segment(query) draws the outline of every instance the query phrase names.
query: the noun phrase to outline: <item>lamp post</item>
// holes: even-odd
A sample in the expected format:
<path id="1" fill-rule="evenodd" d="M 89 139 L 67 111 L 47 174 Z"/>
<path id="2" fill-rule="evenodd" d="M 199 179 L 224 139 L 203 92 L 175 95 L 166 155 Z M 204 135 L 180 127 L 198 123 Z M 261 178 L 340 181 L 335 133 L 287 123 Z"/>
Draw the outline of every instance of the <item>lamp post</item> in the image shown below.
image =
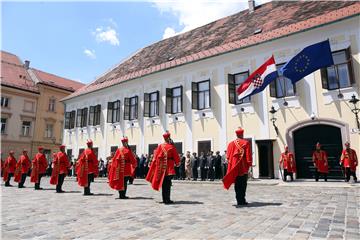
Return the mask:
<path id="1" fill-rule="evenodd" d="M 277 135 L 278 137 L 279 132 L 278 128 L 275 123 L 277 119 L 275 116 L 275 112 L 276 114 L 277 110 L 275 110 L 274 106 L 272 106 L 270 111 L 268 111 L 272 114 L 272 118 L 270 120 L 272 123 L 274 128 Z"/>
<path id="2" fill-rule="evenodd" d="M 349 104 L 350 103 L 354 105 L 354 108 L 350 110 L 355 114 L 355 119 L 357 124 L 357 128 L 359 131 L 360 127 L 359 117 L 358 115 L 360 111 L 360 108 L 357 107 L 357 102 L 359 102 L 359 98 L 358 100 L 354 94 L 353 94 L 351 98 L 351 100 L 349 100 Z"/>

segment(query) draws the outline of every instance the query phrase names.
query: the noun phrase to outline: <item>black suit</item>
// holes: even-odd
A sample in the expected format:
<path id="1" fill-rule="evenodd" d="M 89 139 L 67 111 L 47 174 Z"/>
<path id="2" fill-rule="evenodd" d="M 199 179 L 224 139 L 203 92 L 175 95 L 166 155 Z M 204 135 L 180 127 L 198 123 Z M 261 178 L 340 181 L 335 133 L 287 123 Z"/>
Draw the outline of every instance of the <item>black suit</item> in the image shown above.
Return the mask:
<path id="1" fill-rule="evenodd" d="M 220 155 L 216 155 L 215 158 L 215 178 L 217 179 L 221 179 L 222 177 L 222 159 Z"/>
<path id="2" fill-rule="evenodd" d="M 199 161 L 198 157 L 193 157 L 195 156 L 191 157 L 191 162 L 192 176 L 194 180 L 197 180 L 198 176 L 198 169 L 197 171 L 199 163 L 197 162 Z"/>
<path id="3" fill-rule="evenodd" d="M 208 164 L 206 156 L 200 156 L 199 161 L 200 168 L 201 174 L 201 179 L 202 181 L 206 180 L 207 176 L 207 172 Z"/>

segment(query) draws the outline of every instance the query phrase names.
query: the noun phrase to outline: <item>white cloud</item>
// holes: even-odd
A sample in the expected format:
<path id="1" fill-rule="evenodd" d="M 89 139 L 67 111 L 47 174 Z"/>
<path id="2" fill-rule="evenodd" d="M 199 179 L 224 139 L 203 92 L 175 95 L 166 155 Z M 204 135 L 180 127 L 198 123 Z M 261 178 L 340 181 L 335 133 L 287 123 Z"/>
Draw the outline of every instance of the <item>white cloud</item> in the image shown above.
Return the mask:
<path id="1" fill-rule="evenodd" d="M 88 57 L 92 59 L 96 59 L 95 51 L 93 50 L 85 49 L 84 52 L 84 54 Z"/>
<path id="2" fill-rule="evenodd" d="M 118 46 L 119 44 L 118 34 L 114 28 L 107 26 L 109 27 L 103 28 L 105 27 L 98 27 L 93 33 L 97 42 L 107 42 L 111 44 L 111 45 Z"/>
<path id="3" fill-rule="evenodd" d="M 150 0 L 157 9 L 162 13 L 169 13 L 173 15 L 178 19 L 178 23 L 181 27 L 180 31 L 176 32 L 173 28 L 167 27 L 164 32 L 163 37 L 164 38 L 170 37 L 193 29 L 211 22 L 216 20 L 236 13 L 247 8 L 248 8 L 248 0 L 185 0 L 181 1 L 169 0 Z M 257 0 L 256 3 L 258 5 L 269 1 L 271 0 Z"/>
<path id="4" fill-rule="evenodd" d="M 164 32 L 163 36 L 163 40 L 164 39 L 175 36 L 176 35 L 176 31 L 172 28 L 171 27 L 167 27 Z"/>

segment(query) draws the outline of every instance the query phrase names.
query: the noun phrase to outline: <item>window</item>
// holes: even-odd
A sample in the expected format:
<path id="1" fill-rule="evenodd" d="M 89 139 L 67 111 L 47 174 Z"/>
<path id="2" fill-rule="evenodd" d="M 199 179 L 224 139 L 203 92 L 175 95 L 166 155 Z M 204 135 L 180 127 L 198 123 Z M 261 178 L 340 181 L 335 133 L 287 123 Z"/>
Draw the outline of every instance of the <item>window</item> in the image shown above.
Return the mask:
<path id="1" fill-rule="evenodd" d="M 118 146 L 111 146 L 110 153 L 114 153 L 115 154 L 116 150 L 117 152 Z"/>
<path id="2" fill-rule="evenodd" d="M 136 145 L 129 145 L 129 147 L 134 154 L 136 154 Z"/>
<path id="3" fill-rule="evenodd" d="M 138 96 L 136 96 L 129 98 L 125 98 L 124 101 L 124 120 L 133 120 L 138 118 Z"/>
<path id="4" fill-rule="evenodd" d="M 98 158 L 98 148 L 97 147 L 93 147 L 94 154 L 96 155 L 96 158 Z"/>
<path id="5" fill-rule="evenodd" d="M 108 102 L 107 122 L 110 123 L 120 122 L 120 100 L 118 100 L 114 102 Z"/>
<path id="6" fill-rule="evenodd" d="M 22 136 L 30 136 L 30 134 L 31 122 L 29 121 L 23 121 L 22 124 Z"/>
<path id="7" fill-rule="evenodd" d="M 206 80 L 208 81 L 197 82 L 193 82 L 192 85 L 192 109 L 203 110 L 201 109 L 206 109 L 211 107 L 210 92 L 210 80 Z"/>
<path id="8" fill-rule="evenodd" d="M 351 61 L 351 55 L 350 48 L 344 50 L 333 52 L 332 54 L 334 62 L 334 65 L 327 68 L 321 69 L 322 87 L 329 90 L 339 89 L 349 87 L 354 83 L 354 79 Z"/>
<path id="9" fill-rule="evenodd" d="M 55 112 L 55 107 L 56 99 L 54 98 L 50 98 L 49 100 L 48 111 L 53 112 Z"/>
<path id="10" fill-rule="evenodd" d="M 45 137 L 48 138 L 52 138 L 53 136 L 53 124 L 46 124 L 45 133 Z"/>
<path id="11" fill-rule="evenodd" d="M 80 148 L 79 150 L 79 154 L 78 157 L 80 157 L 80 155 L 84 152 L 84 148 Z"/>
<path id="12" fill-rule="evenodd" d="M 158 144 L 149 144 L 148 147 L 148 152 L 149 156 L 150 154 L 154 154 L 154 150 L 158 147 Z"/>
<path id="13" fill-rule="evenodd" d="M 182 153 L 183 153 L 182 146 L 182 142 L 175 142 L 174 145 L 176 149 L 179 154 Z"/>
<path id="14" fill-rule="evenodd" d="M 7 118 L 1 118 L 1 134 L 5 134 L 6 132 L 6 130 Z"/>
<path id="15" fill-rule="evenodd" d="M 1 107 L 5 108 L 9 107 L 9 98 L 7 97 L 1 97 Z"/>
<path id="16" fill-rule="evenodd" d="M 201 154 L 202 151 L 205 155 L 211 150 L 211 141 L 198 141 L 198 156 L 202 155 Z"/>
<path id="17" fill-rule="evenodd" d="M 167 88 L 166 91 L 166 113 L 174 114 L 182 112 L 182 101 L 183 87 L 181 86 L 173 88 Z"/>
<path id="18" fill-rule="evenodd" d="M 65 129 L 73 129 L 75 126 L 75 114 L 76 114 L 75 110 L 74 110 L 70 112 L 66 112 L 65 115 Z"/>
<path id="19" fill-rule="evenodd" d="M 154 117 L 159 115 L 159 91 L 155 91 L 157 92 L 149 93 L 145 93 L 144 96 L 144 116 L 147 117 Z"/>
<path id="20" fill-rule="evenodd" d="M 77 117 L 76 126 L 79 127 L 83 127 L 87 126 L 87 114 L 88 108 L 84 108 L 82 109 L 78 109 L 77 112 Z"/>
<path id="21" fill-rule="evenodd" d="M 66 153 L 67 153 L 68 158 L 71 163 L 72 160 L 72 156 L 73 158 L 72 153 L 72 149 L 67 149 Z"/>
<path id="22" fill-rule="evenodd" d="M 251 98 L 249 97 L 244 98 L 241 100 L 238 99 L 237 89 L 249 76 L 249 71 L 244 72 L 235 74 L 228 74 L 228 81 L 229 99 L 229 103 L 232 104 L 238 105 L 239 104 L 246 103 L 250 102 Z"/>
<path id="23" fill-rule="evenodd" d="M 294 84 L 292 84 L 291 80 L 283 76 L 280 76 L 279 74 L 278 78 L 270 83 L 270 96 L 276 98 L 282 98 L 290 96 L 294 96 L 296 93 L 296 88 Z M 276 65 L 277 69 L 280 69 L 285 63 L 281 64 Z"/>
<path id="24" fill-rule="evenodd" d="M 95 106 L 90 106 L 89 113 L 89 125 L 92 126 L 100 125 L 101 111 L 101 106 L 100 104 Z"/>

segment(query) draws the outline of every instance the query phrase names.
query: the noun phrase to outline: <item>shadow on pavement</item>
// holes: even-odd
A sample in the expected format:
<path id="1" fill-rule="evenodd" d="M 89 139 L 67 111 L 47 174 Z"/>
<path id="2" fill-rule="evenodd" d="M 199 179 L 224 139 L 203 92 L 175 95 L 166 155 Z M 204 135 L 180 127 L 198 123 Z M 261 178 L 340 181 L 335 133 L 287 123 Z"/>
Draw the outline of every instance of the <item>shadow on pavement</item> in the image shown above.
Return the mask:
<path id="1" fill-rule="evenodd" d="M 106 193 L 94 193 L 94 194 L 90 196 L 111 196 L 114 194 Z"/>
<path id="2" fill-rule="evenodd" d="M 276 203 L 260 202 L 250 202 L 246 205 L 232 205 L 235 206 L 237 208 L 242 208 L 257 207 L 274 206 L 279 206 L 283 204 L 281 203 Z"/>
<path id="3" fill-rule="evenodd" d="M 130 197 L 126 200 L 152 200 L 155 198 L 149 197 Z"/>
<path id="4" fill-rule="evenodd" d="M 185 204 L 183 205 L 188 204 L 190 205 L 195 204 L 193 205 L 198 204 L 203 204 L 203 202 L 195 201 L 173 201 L 175 202 L 169 205 Z"/>

